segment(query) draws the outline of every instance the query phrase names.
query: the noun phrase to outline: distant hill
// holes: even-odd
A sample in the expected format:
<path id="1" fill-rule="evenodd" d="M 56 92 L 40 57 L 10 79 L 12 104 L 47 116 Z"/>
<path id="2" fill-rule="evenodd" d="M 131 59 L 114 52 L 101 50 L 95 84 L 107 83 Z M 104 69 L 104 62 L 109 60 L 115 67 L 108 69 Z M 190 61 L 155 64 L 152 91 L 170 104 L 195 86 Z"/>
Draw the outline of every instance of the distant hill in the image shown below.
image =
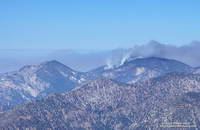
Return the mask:
<path id="1" fill-rule="evenodd" d="M 88 76 L 95 79 L 100 77 L 105 78 L 113 79 L 119 81 L 127 83 L 134 83 L 138 81 L 143 81 L 147 79 L 160 76 L 170 72 L 190 72 L 194 69 L 192 67 L 176 60 L 167 59 L 156 57 L 149 57 L 145 58 L 139 58 L 133 59 L 135 58 L 130 58 L 121 65 L 116 67 L 107 69 L 107 67 L 105 66 L 100 67 L 89 72 L 88 71 Z"/>
<path id="2" fill-rule="evenodd" d="M 56 93 L 62 93 L 70 90 L 74 87 L 86 81 L 87 81 L 87 77 L 83 74 L 85 73 L 78 72 L 54 60 L 55 61 L 51 61 L 45 62 L 37 66 L 33 66 L 29 65 L 22 68 L 18 71 L 4 74 L 0 75 L 0 111 L 3 111 L 14 107 L 28 102 L 36 98 L 43 97 L 49 94 Z"/>

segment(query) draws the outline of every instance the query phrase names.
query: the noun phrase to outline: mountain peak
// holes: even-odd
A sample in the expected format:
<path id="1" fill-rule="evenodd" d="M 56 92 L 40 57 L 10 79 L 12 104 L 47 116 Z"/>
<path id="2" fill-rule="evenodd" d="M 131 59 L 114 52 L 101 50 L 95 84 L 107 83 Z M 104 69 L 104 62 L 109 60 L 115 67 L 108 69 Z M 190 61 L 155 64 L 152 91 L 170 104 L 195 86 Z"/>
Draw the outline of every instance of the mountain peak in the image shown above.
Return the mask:
<path id="1" fill-rule="evenodd" d="M 51 61 L 47 61 L 40 64 L 41 65 L 63 65 L 63 64 L 56 60 L 49 60 Z"/>
<path id="2" fill-rule="evenodd" d="M 47 61 L 42 63 L 39 65 L 27 65 L 23 67 L 18 71 L 23 72 L 34 72 L 39 69 L 43 68 L 47 68 L 45 67 L 50 68 L 55 68 L 59 67 L 64 68 L 68 68 L 69 70 L 69 67 L 68 67 L 56 60 L 50 60 L 52 61 Z"/>
<path id="3" fill-rule="evenodd" d="M 50 69 L 55 68 L 61 68 L 71 70 L 73 70 L 67 66 L 56 60 L 50 60 L 52 61 L 47 61 L 40 64 L 39 67 L 40 68 L 52 68 Z"/>

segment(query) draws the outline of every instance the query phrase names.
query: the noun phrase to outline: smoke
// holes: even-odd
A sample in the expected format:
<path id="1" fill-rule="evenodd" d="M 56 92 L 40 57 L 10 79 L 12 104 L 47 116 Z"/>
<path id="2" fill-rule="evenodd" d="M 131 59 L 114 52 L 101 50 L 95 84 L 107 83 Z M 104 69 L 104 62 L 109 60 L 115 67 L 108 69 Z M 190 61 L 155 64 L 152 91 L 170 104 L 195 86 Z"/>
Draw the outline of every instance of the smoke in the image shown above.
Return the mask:
<path id="1" fill-rule="evenodd" d="M 132 48 L 126 49 L 120 49 L 114 50 L 111 57 L 109 57 L 109 66 L 112 67 L 123 65 L 126 60 L 139 57 L 157 57 L 173 59 L 177 60 L 192 66 L 195 67 L 200 66 L 200 42 L 198 41 L 194 41 L 188 45 L 178 46 L 163 44 L 156 41 L 152 41 L 144 45 L 136 45 Z"/>
<path id="2" fill-rule="evenodd" d="M 88 71 L 96 68 L 103 65 L 107 64 L 106 69 L 110 69 L 124 64 L 128 60 L 132 60 L 136 58 L 147 57 L 153 57 L 151 56 L 173 59 L 178 60 L 194 67 L 200 66 L 200 42 L 195 41 L 187 45 L 180 46 L 168 45 L 160 43 L 155 41 L 152 41 L 144 45 L 136 45 L 131 48 L 127 49 L 119 49 L 103 51 L 89 51 L 89 50 L 85 52 L 72 50 L 0 50 L 0 62 L 1 60 L 0 69 L 0 74 L 5 72 L 17 70 L 25 65 L 38 64 L 45 61 L 52 60 L 57 60 L 74 69 L 78 71 Z"/>
<path id="3" fill-rule="evenodd" d="M 109 57 L 107 57 L 106 62 L 105 70 L 106 69 L 111 69 L 124 64 L 124 63 L 131 55 L 131 49 L 114 49 L 116 50 L 112 50 Z"/>
<path id="4" fill-rule="evenodd" d="M 128 51 L 122 58 L 121 62 L 120 60 L 120 65 L 123 65 L 126 61 L 127 60 L 128 60 L 131 55 L 130 51 L 129 53 Z"/>

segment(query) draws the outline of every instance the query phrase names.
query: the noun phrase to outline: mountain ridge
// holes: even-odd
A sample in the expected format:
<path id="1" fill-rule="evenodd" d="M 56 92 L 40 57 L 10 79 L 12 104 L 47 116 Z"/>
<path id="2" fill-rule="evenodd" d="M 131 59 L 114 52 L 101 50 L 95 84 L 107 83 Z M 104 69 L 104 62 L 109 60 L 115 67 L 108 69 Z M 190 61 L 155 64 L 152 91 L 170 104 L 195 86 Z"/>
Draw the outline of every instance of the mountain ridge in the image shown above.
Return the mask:
<path id="1" fill-rule="evenodd" d="M 94 130 L 99 129 L 121 129 L 125 130 L 138 129 L 145 129 L 149 128 L 161 130 L 164 123 L 179 122 L 186 122 L 190 123 L 189 125 L 199 128 L 200 124 L 197 120 L 200 120 L 199 116 L 193 116 L 193 113 L 200 114 L 199 108 L 200 104 L 199 100 L 200 94 L 200 75 L 185 73 L 179 73 L 175 72 L 173 73 L 169 73 L 160 77 L 151 79 L 147 81 L 133 85 L 125 84 L 108 79 L 100 79 L 86 83 L 82 86 L 72 91 L 62 94 L 56 94 L 49 96 L 44 99 L 33 102 L 12 111 L 1 114 L 0 118 L 0 122 L 4 122 L 0 126 L 0 128 L 21 129 L 31 128 L 40 129 L 90 129 Z"/>
<path id="2" fill-rule="evenodd" d="M 193 68 L 181 62 L 174 60 L 160 58 L 154 57 L 147 58 L 141 58 L 127 61 L 124 65 L 117 67 L 119 68 L 109 69 L 109 70 L 102 67 L 96 69 L 85 73 L 76 71 L 65 65 L 55 60 L 47 61 L 42 63 L 38 65 L 28 65 L 23 67 L 17 71 L 0 75 L 0 100 L 3 102 L 0 102 L 0 112 L 8 110 L 20 105 L 24 104 L 30 101 L 38 98 L 42 98 L 49 94 L 56 93 L 61 93 L 72 90 L 75 87 L 87 82 L 101 78 L 105 78 L 110 79 L 124 83 L 129 84 L 133 84 L 137 82 L 142 82 L 149 79 L 164 75 L 170 72 L 190 72 Z M 191 73 L 195 73 L 194 71 Z"/>
<path id="3" fill-rule="evenodd" d="M 128 83 L 134 83 L 138 81 L 145 80 L 151 78 L 157 77 L 170 72 L 190 72 L 194 69 L 192 67 L 176 60 L 167 59 L 163 58 L 155 57 L 148 57 L 146 58 L 137 58 L 132 60 L 128 60 L 124 62 L 124 64 L 115 68 L 106 69 L 105 66 L 100 67 L 96 69 L 92 70 L 88 72 L 88 75 L 92 75 L 92 77 L 100 77 L 109 78 L 117 80 Z"/>

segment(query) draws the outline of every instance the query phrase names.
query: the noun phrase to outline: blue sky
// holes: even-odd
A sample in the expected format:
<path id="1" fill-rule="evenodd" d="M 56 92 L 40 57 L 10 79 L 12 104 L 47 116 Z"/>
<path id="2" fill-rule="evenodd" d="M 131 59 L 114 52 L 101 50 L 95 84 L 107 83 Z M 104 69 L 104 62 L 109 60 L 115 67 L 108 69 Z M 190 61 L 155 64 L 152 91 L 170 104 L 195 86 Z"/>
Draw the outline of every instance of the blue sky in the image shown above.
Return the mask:
<path id="1" fill-rule="evenodd" d="M 86 49 L 99 50 L 106 50 L 121 47 L 130 47 L 136 44 L 143 44 L 151 40 L 156 40 L 162 43 L 177 45 L 187 44 L 193 40 L 200 40 L 200 1 L 198 0 L 98 0 L 37 0 L 0 0 L 0 49 L 69 49 L 82 50 Z"/>

